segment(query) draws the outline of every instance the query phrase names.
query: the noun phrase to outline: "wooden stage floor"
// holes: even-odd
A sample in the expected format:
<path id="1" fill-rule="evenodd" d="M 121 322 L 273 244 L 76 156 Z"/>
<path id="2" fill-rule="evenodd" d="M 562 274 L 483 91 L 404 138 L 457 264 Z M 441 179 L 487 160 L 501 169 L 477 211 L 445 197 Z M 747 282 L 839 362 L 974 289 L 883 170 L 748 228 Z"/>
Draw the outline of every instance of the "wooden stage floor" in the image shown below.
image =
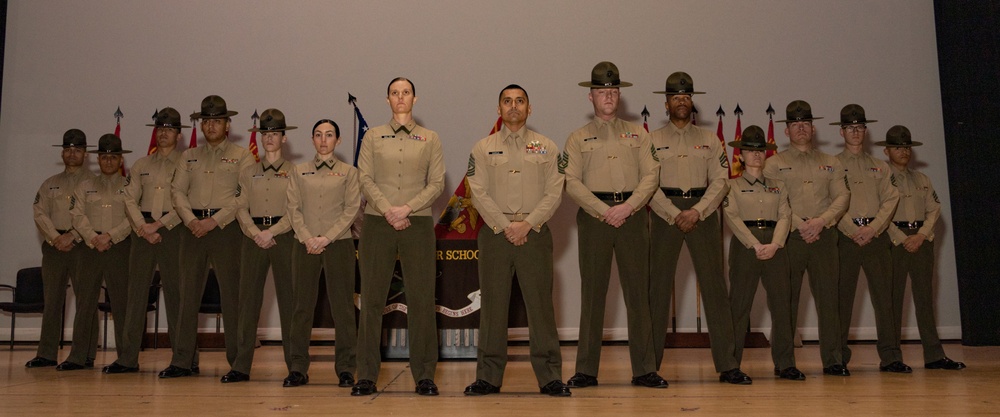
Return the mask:
<path id="1" fill-rule="evenodd" d="M 904 356 L 915 372 L 905 375 L 880 373 L 874 344 L 853 345 L 852 377 L 823 377 L 816 344 L 796 349 L 799 368 L 809 377 L 803 383 L 774 378 L 768 349 L 746 349 L 743 370 L 754 378 L 754 384 L 742 387 L 719 383 L 708 349 L 668 349 L 661 374 L 671 383 L 668 389 L 631 387 L 627 346 L 604 346 L 599 387 L 573 390 L 572 398 L 552 398 L 539 394 L 524 346 L 513 346 L 501 394 L 467 398 L 461 391 L 476 378 L 474 361 L 446 361 L 439 363 L 436 380 L 442 393 L 437 397 L 420 397 L 413 393 L 414 384 L 406 362 L 384 362 L 376 396 L 350 397 L 350 389 L 337 387 L 331 346 L 314 346 L 310 385 L 285 389 L 280 384 L 286 374 L 280 346 L 265 346 L 257 350 L 251 382 L 221 384 L 218 379 L 229 370 L 222 350 L 202 351 L 200 376 L 160 381 L 156 373 L 170 363 L 170 349 L 145 350 L 140 356 L 142 370 L 139 374 L 103 375 L 99 369 L 115 359 L 113 351 L 98 353 L 96 369 L 58 372 L 53 368 L 27 369 L 22 365 L 34 356 L 35 346 L 16 346 L 14 351 L 0 350 L 0 416 L 129 415 L 162 416 L 355 415 L 502 415 L 513 416 L 547 415 L 717 415 L 768 416 L 867 415 L 998 415 L 1000 408 L 1000 347 L 966 347 L 952 343 L 944 347 L 951 358 L 965 362 L 970 367 L 962 371 L 924 370 L 920 344 L 903 345 Z M 574 373 L 575 346 L 563 346 L 564 379 Z M 68 347 L 59 354 L 68 355 Z"/>

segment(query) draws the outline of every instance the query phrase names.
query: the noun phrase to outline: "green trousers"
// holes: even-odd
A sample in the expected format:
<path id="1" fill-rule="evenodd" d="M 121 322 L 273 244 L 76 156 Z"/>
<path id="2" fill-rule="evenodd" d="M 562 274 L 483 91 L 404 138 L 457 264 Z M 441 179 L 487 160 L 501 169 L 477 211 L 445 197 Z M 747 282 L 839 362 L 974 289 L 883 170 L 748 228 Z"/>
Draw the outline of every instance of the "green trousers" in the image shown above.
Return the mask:
<path id="1" fill-rule="evenodd" d="M 790 295 L 791 329 L 793 336 L 798 326 L 797 318 L 803 275 L 808 271 L 810 288 L 815 301 L 818 316 L 820 355 L 824 368 L 843 364 L 840 332 L 838 291 L 839 291 L 838 231 L 832 228 L 826 228 L 820 233 L 818 241 L 811 243 L 806 243 L 796 229 L 791 231 L 786 243 L 786 249 L 788 254 L 790 274 Z"/>
<path id="2" fill-rule="evenodd" d="M 735 354 L 735 334 L 728 291 L 723 267 L 722 234 L 720 219 L 717 211 L 698 223 L 697 228 L 685 234 L 656 214 L 651 214 L 650 257 L 650 304 L 652 323 L 652 335 L 658 370 L 663 359 L 665 338 L 670 316 L 671 295 L 674 285 L 678 260 L 683 244 L 687 242 L 699 285 L 709 332 L 713 360 L 717 373 L 739 367 Z M 668 197 L 680 210 L 690 209 L 699 200 L 680 197 Z"/>
<path id="3" fill-rule="evenodd" d="M 382 318 L 397 256 L 401 266 L 405 288 L 404 292 L 407 308 L 407 341 L 409 348 L 409 361 L 414 382 L 434 378 L 438 356 L 438 337 L 435 308 L 436 262 L 436 245 L 432 219 L 428 216 L 410 216 L 411 226 L 401 231 L 396 231 L 381 216 L 365 215 L 359 246 L 359 266 L 361 277 L 361 314 L 358 337 L 358 379 L 377 381 L 381 360 L 381 342 Z"/>
<path id="4" fill-rule="evenodd" d="M 293 267 L 292 254 L 295 245 L 301 245 L 295 240 L 293 232 L 287 232 L 274 237 L 276 245 L 268 249 L 262 249 L 250 238 L 244 235 L 241 243 L 239 297 L 239 311 L 238 330 L 237 355 L 231 369 L 250 375 L 256 343 L 258 325 L 264 292 L 264 285 L 270 268 L 272 272 L 279 315 L 282 341 L 288 341 L 295 302 L 293 290 L 294 285 L 292 271 Z M 283 349 L 286 366 L 290 367 L 291 361 L 290 349 L 288 343 L 283 343 Z M 258 226 L 266 230 L 269 226 Z"/>
<path id="5" fill-rule="evenodd" d="M 771 352 L 773 363 L 780 370 L 795 366 L 793 333 L 790 321 L 789 290 L 789 270 L 787 253 L 784 248 L 779 248 L 770 260 L 757 260 L 755 249 L 746 247 L 735 237 L 730 240 L 729 261 L 729 275 L 732 318 L 737 334 L 735 340 L 737 362 L 741 363 L 745 340 L 745 334 L 749 327 L 751 310 L 759 282 L 761 282 L 767 294 L 767 305 L 770 312 L 772 329 Z M 774 228 L 750 228 L 751 233 L 761 242 L 772 242 Z"/>
<path id="6" fill-rule="evenodd" d="M 124 333 L 117 363 L 127 367 L 139 367 L 138 359 L 143 337 L 146 331 L 148 294 L 155 270 L 158 268 L 166 313 L 168 338 L 172 347 L 174 343 L 176 319 L 179 305 L 179 254 L 180 232 L 188 230 L 181 225 L 171 230 L 164 228 L 158 230 L 162 240 L 154 245 L 133 233 L 131 238 L 132 242 L 129 260 L 128 303 L 125 319 Z"/>
<path id="7" fill-rule="evenodd" d="M 71 275 L 75 274 L 80 257 L 86 247 L 83 243 L 77 243 L 69 252 L 63 252 L 42 241 L 42 273 L 44 305 L 39 343 L 36 356 L 52 360 L 57 360 L 59 345 L 63 330 L 64 311 L 67 288 Z M 95 358 L 98 335 L 98 316 L 96 308 L 92 317 L 92 343 L 89 347 L 88 358 Z"/>
<path id="8" fill-rule="evenodd" d="M 838 231 L 839 235 L 840 273 L 839 298 L 842 358 L 845 364 L 849 363 L 852 356 L 848 342 L 859 271 L 864 269 L 875 317 L 877 334 L 877 351 L 880 358 L 880 365 L 885 366 L 893 362 L 902 361 L 899 336 L 900 322 L 894 321 L 892 303 L 893 285 L 891 271 L 890 239 L 887 232 L 877 236 L 864 246 L 859 246 L 849 237 Z"/>
<path id="9" fill-rule="evenodd" d="M 131 239 L 127 238 L 101 253 L 95 249 L 84 247 L 78 259 L 78 266 L 75 273 L 71 277 L 76 297 L 76 312 L 73 329 L 73 347 L 67 361 L 77 364 L 84 365 L 97 341 L 96 321 L 92 319 L 99 301 L 102 281 L 106 283 L 107 293 L 110 298 L 115 334 L 116 350 L 120 350 L 122 345 L 121 336 L 124 332 L 124 324 L 127 306 L 128 258 L 130 250 Z"/>
<path id="10" fill-rule="evenodd" d="M 649 302 L 649 239 L 648 216 L 646 210 L 638 210 L 618 228 L 608 225 L 580 209 L 577 214 L 580 271 L 581 277 L 581 312 L 576 372 L 597 377 L 599 369 L 607 294 L 610 278 L 612 254 L 617 261 L 620 283 L 626 307 L 631 367 L 633 376 L 641 376 L 656 370 L 654 344 L 650 333 L 651 329 Z"/>
<path id="11" fill-rule="evenodd" d="M 336 328 L 335 351 L 335 370 L 338 375 L 343 372 L 352 372 L 356 366 L 357 327 L 355 306 L 353 302 L 355 286 L 355 272 L 356 258 L 353 239 L 348 238 L 331 242 L 323 253 L 316 255 L 308 254 L 304 245 L 296 241 L 293 247 L 294 309 L 288 338 L 284 342 L 284 346 L 290 353 L 291 360 L 288 368 L 290 372 L 295 371 L 307 374 L 310 364 L 309 350 L 321 271 L 325 277 L 327 296 Z"/>
<path id="12" fill-rule="evenodd" d="M 892 268 L 892 302 L 896 336 L 897 340 L 901 339 L 901 331 L 904 297 L 907 275 L 911 278 L 911 291 L 914 304 L 918 328 L 923 348 L 925 364 L 945 358 L 945 353 L 938 335 L 934 313 L 933 285 L 934 257 L 933 241 L 925 241 L 915 253 L 910 253 L 901 245 L 891 246 Z M 902 230 L 906 235 L 917 234 L 917 230 Z"/>
<path id="13" fill-rule="evenodd" d="M 515 273 L 523 296 L 528 319 L 530 362 L 540 388 L 551 381 L 562 379 L 561 355 L 552 299 L 553 281 L 553 246 L 551 233 L 547 225 L 543 225 L 540 232 L 529 231 L 526 244 L 517 247 L 506 240 L 503 234 L 495 234 L 485 229 L 478 234 L 479 261 L 478 270 L 481 295 L 479 342 L 477 353 L 477 379 L 482 379 L 496 386 L 502 386 L 505 367 L 507 363 L 508 317 L 513 280 Z"/>

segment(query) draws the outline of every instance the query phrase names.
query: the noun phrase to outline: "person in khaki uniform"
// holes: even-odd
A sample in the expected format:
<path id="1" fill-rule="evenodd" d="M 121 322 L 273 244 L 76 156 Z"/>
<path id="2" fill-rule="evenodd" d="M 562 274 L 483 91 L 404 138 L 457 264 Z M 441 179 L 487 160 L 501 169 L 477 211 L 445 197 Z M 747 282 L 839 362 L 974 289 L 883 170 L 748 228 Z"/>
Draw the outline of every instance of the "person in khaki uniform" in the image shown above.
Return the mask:
<path id="1" fill-rule="evenodd" d="M 369 395 L 374 392 L 381 362 L 380 349 L 382 315 L 396 259 L 400 261 L 406 288 L 409 359 L 417 393 L 421 395 L 438 395 L 438 389 L 433 380 L 438 356 L 437 341 L 438 335 L 435 316 L 436 245 L 431 214 L 431 204 L 443 190 L 445 169 L 441 144 L 437 133 L 416 124 L 412 115 L 412 108 L 417 99 L 412 82 L 404 78 L 396 78 L 387 87 L 387 102 L 394 115 L 389 123 L 369 130 L 363 138 L 358 160 L 361 188 L 367 202 L 359 246 L 361 282 L 361 317 L 359 327 L 358 383 L 352 388 L 352 395 Z"/>
<path id="2" fill-rule="evenodd" d="M 239 251 L 242 237 L 238 226 L 228 227 L 234 220 L 239 192 L 239 173 L 254 163 L 253 157 L 248 150 L 230 143 L 227 139 L 231 117 L 238 112 L 228 110 L 224 99 L 213 94 L 202 101 L 200 112 L 191 114 L 191 119 L 200 119 L 200 126 L 208 146 L 186 149 L 182 155 L 171 185 L 173 206 L 190 233 L 181 233 L 180 254 L 181 263 L 180 274 L 181 303 L 176 322 L 177 332 L 171 365 L 159 373 L 160 378 L 184 377 L 197 372 L 197 338 L 198 312 L 207 279 L 208 263 L 214 268 L 219 283 L 223 322 L 230 325 L 224 334 L 227 360 L 232 367 L 237 353 L 239 294 Z"/>
<path id="3" fill-rule="evenodd" d="M 57 352 L 63 328 L 63 312 L 66 295 L 66 288 L 71 275 L 75 273 L 83 245 L 78 245 L 81 239 L 79 233 L 73 229 L 70 207 L 74 190 L 80 181 L 96 177 L 93 173 L 84 167 L 87 146 L 85 133 L 77 129 L 69 129 L 64 133 L 62 145 L 52 145 L 62 148 L 61 157 L 64 164 L 64 171 L 48 178 L 40 186 L 32 206 L 34 221 L 44 240 L 42 244 L 42 273 L 44 306 L 39 343 L 35 357 L 24 364 L 28 368 L 56 366 Z M 97 311 L 94 310 L 90 351 L 84 365 L 93 366 L 93 359 L 96 354 L 97 328 Z"/>
<path id="4" fill-rule="evenodd" d="M 118 360 L 102 369 L 104 373 L 113 374 L 139 371 L 138 357 L 145 331 L 147 299 L 154 271 L 158 268 L 165 301 L 168 336 L 172 346 L 176 335 L 176 318 L 179 307 L 179 266 L 180 219 L 173 207 L 170 196 L 170 183 L 180 158 L 180 152 L 175 149 L 182 129 L 191 127 L 181 124 L 180 114 L 173 108 L 167 107 L 159 111 L 152 126 L 156 128 L 156 152 L 138 160 L 133 165 L 126 180 L 125 191 L 126 213 L 133 231 L 129 262 L 128 305 L 125 317 L 125 326 Z"/>
<path id="5" fill-rule="evenodd" d="M 751 384 L 752 379 L 740 370 L 735 354 L 735 338 L 723 266 L 721 222 L 717 210 L 727 191 L 728 159 L 721 143 L 714 133 L 691 124 L 692 94 L 704 94 L 694 90 L 692 78 L 685 72 L 675 72 L 667 78 L 664 91 L 654 92 L 666 96 L 665 104 L 670 120 L 667 125 L 650 133 L 660 165 L 659 189 L 655 190 L 649 205 L 656 215 L 651 216 L 650 249 L 650 303 L 657 370 L 662 362 L 671 298 L 681 246 L 686 242 L 693 260 L 709 327 L 713 360 L 721 381 L 736 384 Z"/>
<path id="6" fill-rule="evenodd" d="M 482 299 L 476 381 L 465 389 L 465 395 L 484 395 L 500 392 L 507 359 L 507 327 L 511 288 L 515 272 L 523 294 L 528 318 L 531 362 L 541 393 L 553 396 L 568 396 L 572 394 L 561 380 L 561 355 L 552 301 L 553 271 L 553 247 L 551 233 L 546 223 L 558 207 L 561 200 L 564 176 L 558 169 L 559 151 L 554 141 L 525 127 L 531 109 L 526 91 L 515 83 L 501 89 L 497 111 L 504 123 L 499 131 L 478 142 L 472 149 L 467 175 L 475 206 L 489 228 L 478 233 L 479 263 L 479 277 Z"/>
<path id="7" fill-rule="evenodd" d="M 790 323 L 788 258 L 784 247 L 791 223 L 791 210 L 785 185 L 782 181 L 763 176 L 766 151 L 776 149 L 776 145 L 767 143 L 762 129 L 754 124 L 744 129 L 739 141 L 729 142 L 730 146 L 740 149 L 745 168 L 741 177 L 728 180 L 729 192 L 722 205 L 726 221 L 733 233 L 729 253 L 729 274 L 732 320 L 736 329 L 742 330 L 735 338 L 736 359 L 741 362 L 745 339 L 745 329 L 749 327 L 751 309 L 759 282 L 762 282 L 767 294 L 767 304 L 771 314 L 772 335 L 771 342 L 771 356 L 780 378 L 791 380 L 805 380 L 805 375 L 795 367 L 794 344 Z"/>
<path id="8" fill-rule="evenodd" d="M 618 69 L 612 62 L 603 61 L 593 68 L 590 80 L 578 84 L 590 89 L 588 98 L 594 106 L 595 119 L 569 135 L 560 162 L 565 178 L 567 194 L 580 206 L 577 217 L 581 282 L 581 317 L 576 372 L 568 381 L 567 386 L 580 388 L 598 385 L 597 375 L 600 361 L 605 305 L 610 276 L 612 253 L 617 260 L 620 280 L 627 312 L 630 359 L 634 385 L 663 388 L 669 384 L 656 373 L 654 346 L 650 333 L 651 328 L 649 302 L 649 240 L 648 215 L 644 207 L 657 185 L 659 166 L 648 133 L 641 127 L 617 117 L 621 87 L 629 87 L 631 83 L 621 81 Z"/>
<path id="9" fill-rule="evenodd" d="M 119 170 L 123 162 L 122 154 L 132 152 L 122 149 L 121 140 L 113 134 L 105 134 L 99 139 L 97 151 L 89 151 L 97 154 L 101 172 L 100 176 L 83 180 L 77 186 L 72 197 L 70 210 L 73 226 L 86 246 L 79 256 L 77 269 L 72 278 L 76 296 L 76 312 L 73 329 L 73 347 L 67 360 L 58 365 L 56 369 L 62 371 L 85 369 L 90 347 L 96 343 L 92 312 L 96 311 L 101 288 L 101 282 L 105 280 L 114 319 L 116 349 L 120 355 L 127 307 L 128 261 L 131 241 L 129 237 L 131 229 L 126 217 L 124 192 L 125 178 L 120 175 Z"/>
<path id="10" fill-rule="evenodd" d="M 231 370 L 220 379 L 222 383 L 249 381 L 257 337 L 257 331 L 265 284 L 269 267 L 273 273 L 282 338 L 287 341 L 294 304 L 292 284 L 292 249 L 294 241 L 289 220 L 284 216 L 287 209 L 286 198 L 292 165 L 282 158 L 282 146 L 287 140 L 286 131 L 296 129 L 296 126 L 286 126 L 284 113 L 277 109 L 266 109 L 260 116 L 260 128 L 250 128 L 249 132 L 261 132 L 261 146 L 266 152 L 262 160 L 241 171 L 239 181 L 240 191 L 237 200 L 237 219 L 245 237 L 241 241 L 240 264 L 238 339 L 237 354 Z M 283 344 L 286 365 L 290 364 L 290 352 L 287 344 Z"/>
<path id="11" fill-rule="evenodd" d="M 864 108 L 856 104 L 849 104 L 841 110 L 840 122 L 830 124 L 840 126 L 840 134 L 845 140 L 845 150 L 836 156 L 846 169 L 846 177 L 851 194 L 848 210 L 838 223 L 839 237 L 838 241 L 840 278 L 839 293 L 842 356 L 845 366 L 850 363 L 851 351 L 848 342 L 859 271 L 864 268 L 876 320 L 877 336 L 877 349 L 880 359 L 880 370 L 884 372 L 908 373 L 913 370 L 902 361 L 902 354 L 892 314 L 892 290 L 890 249 L 891 243 L 885 231 L 889 224 L 899 199 L 899 193 L 891 183 L 891 173 L 887 164 L 862 151 L 867 130 L 866 124 L 877 121 L 866 119 Z"/>
<path id="12" fill-rule="evenodd" d="M 797 314 L 803 274 L 808 270 L 810 288 L 815 301 L 818 315 L 820 351 L 824 374 L 843 376 L 850 375 L 842 358 L 839 315 L 838 288 L 838 232 L 833 228 L 847 209 L 850 199 L 850 192 L 846 185 L 844 168 L 838 159 L 814 148 L 815 127 L 812 122 L 822 117 L 813 117 L 810 105 L 803 100 L 794 100 L 786 108 L 786 119 L 777 122 L 786 123 L 785 134 L 790 139 L 791 147 L 769 158 L 763 176 L 783 181 L 788 189 L 792 215 L 791 224 L 792 230 L 786 244 L 790 270 L 790 323 L 794 335 L 797 325 Z"/>
<path id="13" fill-rule="evenodd" d="M 940 202 L 929 178 L 924 174 L 907 168 L 911 157 L 911 148 L 923 144 L 912 140 L 911 132 L 905 126 L 895 125 L 886 132 L 886 140 L 874 144 L 885 147 L 884 152 L 889 158 L 891 166 L 891 182 L 899 191 L 900 199 L 892 221 L 888 226 L 887 232 L 892 242 L 891 252 L 892 262 L 892 297 L 893 317 L 897 340 L 901 338 L 902 314 L 907 275 L 911 280 L 911 290 L 915 308 L 918 328 L 923 347 L 925 369 L 959 370 L 966 367 L 965 363 L 952 360 L 946 356 L 937 333 L 933 304 L 933 288 L 934 254 L 933 246 L 934 228 L 940 215 Z"/>
<path id="14" fill-rule="evenodd" d="M 360 209 L 361 199 L 358 169 L 337 159 L 334 150 L 340 142 L 340 127 L 331 119 L 322 119 L 314 124 L 311 138 L 317 153 L 312 160 L 298 165 L 294 168 L 287 193 L 288 213 L 297 241 L 293 245 L 293 283 L 295 304 L 289 336 L 285 343 L 291 354 L 288 377 L 284 381 L 285 388 L 308 384 L 308 370 L 310 363 L 309 348 L 320 275 L 324 272 L 328 300 L 336 327 L 335 370 L 338 374 L 340 387 L 352 387 L 354 382 L 351 372 L 356 366 L 357 329 L 354 302 L 356 254 L 350 227 Z"/>

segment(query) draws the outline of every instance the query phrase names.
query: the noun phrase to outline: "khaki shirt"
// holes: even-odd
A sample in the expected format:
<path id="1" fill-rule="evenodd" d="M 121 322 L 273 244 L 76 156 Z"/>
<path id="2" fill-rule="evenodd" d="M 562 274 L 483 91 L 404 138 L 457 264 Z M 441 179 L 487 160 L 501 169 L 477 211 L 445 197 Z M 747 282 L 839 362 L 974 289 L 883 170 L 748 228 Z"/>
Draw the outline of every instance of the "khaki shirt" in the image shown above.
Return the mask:
<path id="1" fill-rule="evenodd" d="M 891 182 L 891 174 L 888 164 L 883 161 L 874 159 L 871 155 L 863 152 L 856 155 L 845 150 L 837 156 L 845 168 L 851 196 L 848 210 L 838 223 L 838 229 L 849 237 L 853 236 L 859 228 L 851 219 L 858 218 L 875 218 L 869 225 L 875 230 L 877 236 L 885 231 L 889 224 L 899 200 L 899 193 Z"/>
<path id="2" fill-rule="evenodd" d="M 159 151 L 138 160 L 134 163 L 130 171 L 125 183 L 126 210 L 133 229 L 138 232 L 139 228 L 146 223 L 142 212 L 149 212 L 154 220 L 159 220 L 163 226 L 170 230 L 180 223 L 180 219 L 173 207 L 170 194 L 171 190 L 171 181 L 182 153 L 176 149 L 164 157 Z"/>
<path id="3" fill-rule="evenodd" d="M 272 164 L 264 160 L 248 167 L 241 171 L 239 181 L 240 191 L 237 198 L 237 216 L 241 229 L 247 237 L 254 238 L 261 230 L 253 221 L 253 217 L 283 216 L 268 229 L 275 236 L 291 230 L 291 224 L 285 215 L 287 211 L 287 192 L 290 175 L 293 165 L 280 158 Z"/>
<path id="4" fill-rule="evenodd" d="M 693 188 L 706 188 L 705 193 L 692 208 L 699 212 L 700 219 L 704 220 L 718 209 L 720 203 L 726 195 L 729 170 L 728 158 L 720 140 L 714 133 L 689 123 L 683 128 L 677 128 L 672 122 L 651 133 L 651 140 L 660 163 L 659 187 L 675 188 L 687 191 Z M 671 225 L 681 212 L 661 190 L 656 189 L 649 204 L 654 212 Z"/>
<path id="5" fill-rule="evenodd" d="M 369 129 L 363 139 L 358 160 L 361 188 L 367 201 L 365 213 L 380 216 L 393 206 L 408 205 L 415 216 L 431 216 L 431 203 L 443 192 L 445 169 L 441 144 L 436 132 L 426 129 L 412 121 L 403 126 L 393 120 L 388 124 Z"/>
<path id="6" fill-rule="evenodd" d="M 70 212 L 73 217 L 73 225 L 87 245 L 92 248 L 91 240 L 99 234 L 109 234 L 113 243 L 119 243 L 129 236 L 131 229 L 125 210 L 125 178 L 115 172 L 111 175 L 101 175 L 81 181 L 76 188 L 71 203 Z"/>
<path id="7" fill-rule="evenodd" d="M 80 181 L 96 177 L 94 173 L 81 167 L 72 173 L 64 171 L 45 180 L 37 191 L 33 205 L 33 217 L 37 228 L 47 242 L 51 245 L 52 241 L 62 235 L 57 230 L 70 231 L 74 236 L 75 240 L 80 240 L 80 234 L 73 229 L 72 217 L 70 213 L 71 203 L 76 187 Z"/>
<path id="8" fill-rule="evenodd" d="M 934 227 L 940 216 L 940 201 L 929 178 L 923 173 L 907 169 L 899 170 L 892 166 L 892 176 L 891 181 L 899 193 L 899 203 L 892 221 L 904 221 L 908 222 L 921 221 L 925 222 L 918 232 L 922 234 L 931 242 L 934 238 Z M 890 224 L 887 230 L 895 246 L 903 243 L 907 236 L 894 224 Z"/>
<path id="9" fill-rule="evenodd" d="M 246 149 L 233 144 L 227 140 L 215 146 L 208 145 L 185 150 L 181 157 L 172 182 L 172 200 L 177 213 L 185 225 L 197 219 L 191 209 L 220 209 L 212 217 L 222 229 L 235 219 L 239 174 L 245 168 L 255 163 L 251 153 Z"/>
<path id="10" fill-rule="evenodd" d="M 526 214 L 520 218 L 529 223 L 537 232 L 549 220 L 560 204 L 564 179 L 558 168 L 559 151 L 556 144 L 548 138 L 524 127 L 513 133 L 504 125 L 500 131 L 477 142 L 471 153 L 467 175 L 472 193 L 473 203 L 495 234 L 501 233 L 512 222 L 507 215 Z M 515 195 L 520 197 L 520 202 L 510 200 Z"/>
<path id="11" fill-rule="evenodd" d="M 358 169 L 338 160 L 334 157 L 326 161 L 320 160 L 318 154 L 312 161 L 298 164 L 291 173 L 287 193 L 287 216 L 298 240 L 303 243 L 311 237 L 323 236 L 332 241 L 351 238 L 351 227 L 360 208 L 361 195 Z"/>
<path id="12" fill-rule="evenodd" d="M 745 171 L 741 177 L 727 180 L 729 187 L 728 195 L 723 204 L 723 210 L 727 223 L 735 236 L 747 248 L 751 248 L 755 245 L 761 243 L 751 232 L 744 221 L 753 221 L 757 220 L 776 221 L 773 236 L 771 242 L 783 248 L 790 228 L 792 211 L 790 207 L 787 189 L 782 181 L 766 177 L 762 180 L 754 177 Z"/>
<path id="13" fill-rule="evenodd" d="M 840 161 L 833 156 L 814 149 L 802 152 L 794 148 L 790 148 L 767 159 L 763 173 L 766 178 L 774 178 L 783 181 L 788 189 L 792 212 L 791 227 L 795 230 L 804 220 L 818 217 L 824 219 L 826 228 L 834 227 L 845 212 L 850 202 L 850 192 L 846 185 L 846 174 Z"/>
<path id="14" fill-rule="evenodd" d="M 584 211 L 599 219 L 610 207 L 595 196 L 592 192 L 632 192 L 632 196 L 625 201 L 637 210 L 642 209 L 657 187 L 660 166 L 654 152 L 649 134 L 641 126 L 616 118 L 606 121 L 597 118 L 569 135 L 566 143 L 561 164 L 565 173 L 566 192 Z M 620 190 L 613 187 L 612 174 L 620 177 L 624 183 Z"/>

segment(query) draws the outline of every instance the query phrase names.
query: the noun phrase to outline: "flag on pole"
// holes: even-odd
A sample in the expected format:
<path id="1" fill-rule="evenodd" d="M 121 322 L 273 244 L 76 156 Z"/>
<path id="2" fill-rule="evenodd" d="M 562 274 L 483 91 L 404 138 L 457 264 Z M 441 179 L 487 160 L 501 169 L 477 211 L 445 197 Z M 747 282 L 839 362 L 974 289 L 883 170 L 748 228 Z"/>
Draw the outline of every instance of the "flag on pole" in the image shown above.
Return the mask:
<path id="1" fill-rule="evenodd" d="M 114 133 L 114 135 L 120 139 L 121 137 L 120 132 L 121 130 L 120 121 L 124 116 L 119 106 L 113 116 L 116 118 L 116 127 Z M 120 174 L 124 177 L 126 174 L 124 156 L 122 156 L 121 164 L 119 170 Z"/>
<path id="2" fill-rule="evenodd" d="M 349 93 L 349 102 L 353 107 L 357 123 L 357 129 L 354 153 L 353 164 L 357 168 L 360 150 L 363 138 L 365 134 L 369 129 L 369 127 L 366 121 L 363 117 L 356 103 L 357 98 Z"/>
<path id="3" fill-rule="evenodd" d="M 198 123 L 196 125 L 197 119 L 191 117 L 192 128 L 190 140 L 188 147 L 189 149 L 197 147 L 197 135 Z M 193 113 L 200 113 L 197 111 Z"/>
<path id="4" fill-rule="evenodd" d="M 643 118 L 643 127 L 648 134 L 649 130 L 648 123 L 648 118 L 650 114 L 646 106 L 644 106 L 643 111 L 642 109 L 641 115 Z"/>
<path id="5" fill-rule="evenodd" d="M 157 151 L 157 144 L 156 137 L 157 129 L 155 125 L 158 112 L 159 111 L 155 109 L 152 117 L 153 121 L 153 125 L 154 125 L 152 130 L 150 142 L 148 148 L 147 155 L 151 155 Z"/>
<path id="6" fill-rule="evenodd" d="M 485 223 L 478 213 L 472 204 L 471 191 L 466 175 L 457 187 L 435 226 L 435 232 L 437 239 L 447 239 L 451 240 L 462 239 L 476 239 L 479 231 Z M 498 117 L 491 130 L 490 135 L 494 134 L 502 128 L 502 118 Z"/>
<path id="7" fill-rule="evenodd" d="M 257 121 L 259 118 L 256 108 L 254 112 L 251 116 L 253 123 L 253 130 L 249 142 L 249 150 L 252 154 L 256 162 L 260 162 L 259 153 L 256 137 L 257 132 L 255 131 L 257 127 Z"/>
<path id="8" fill-rule="evenodd" d="M 697 125 L 697 121 L 698 111 L 697 107 L 693 104 L 692 105 L 691 118 L 691 122 L 693 125 Z"/>
<path id="9" fill-rule="evenodd" d="M 725 116 L 725 113 L 720 104 L 716 114 L 718 117 L 717 132 L 717 136 L 722 143 L 724 148 L 726 143 L 724 138 L 723 127 L 723 116 Z"/>
<path id="10" fill-rule="evenodd" d="M 768 107 L 766 111 L 769 117 L 769 120 L 767 136 L 767 144 L 775 144 L 773 114 L 774 116 L 775 111 L 769 102 Z M 777 150 L 768 149 L 765 154 L 765 158 L 768 158 L 775 154 Z"/>
<path id="11" fill-rule="evenodd" d="M 739 148 L 734 148 L 733 153 L 732 162 L 730 166 L 730 178 L 737 178 L 741 176 L 743 172 L 743 167 L 740 156 L 741 152 Z M 736 131 L 734 141 L 740 141 L 742 136 L 741 121 L 741 116 L 743 112 L 738 103 L 733 113 L 737 116 L 736 127 Z"/>

